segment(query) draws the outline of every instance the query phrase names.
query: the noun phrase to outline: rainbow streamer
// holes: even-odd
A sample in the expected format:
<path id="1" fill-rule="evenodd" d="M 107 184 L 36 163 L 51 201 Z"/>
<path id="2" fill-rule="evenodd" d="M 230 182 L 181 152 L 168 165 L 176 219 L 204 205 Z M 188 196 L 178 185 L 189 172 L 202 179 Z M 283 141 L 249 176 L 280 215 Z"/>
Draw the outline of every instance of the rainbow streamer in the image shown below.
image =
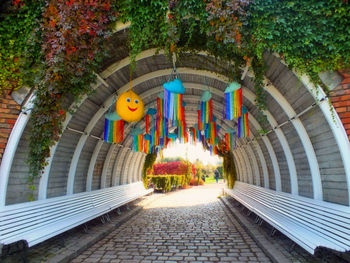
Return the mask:
<path id="1" fill-rule="evenodd" d="M 230 151 L 234 149 L 235 147 L 235 133 L 234 131 L 232 132 L 226 132 L 225 135 L 225 149 L 226 151 Z"/>
<path id="2" fill-rule="evenodd" d="M 143 139 L 144 144 L 143 151 L 148 154 L 152 152 L 152 140 L 151 136 L 146 134 L 145 136 L 144 134 L 144 141 Z"/>
<path id="3" fill-rule="evenodd" d="M 203 128 L 203 124 L 201 120 L 201 110 L 200 109 L 198 110 L 197 111 L 198 116 L 197 114 L 198 118 L 198 130 L 203 130 L 204 126 Z"/>
<path id="4" fill-rule="evenodd" d="M 134 135 L 133 147 L 133 151 L 136 152 L 142 152 L 143 150 L 143 134 L 138 134 L 140 135 Z"/>
<path id="5" fill-rule="evenodd" d="M 195 144 L 196 143 L 198 138 L 197 135 L 197 129 L 195 128 L 191 128 L 190 131 L 191 131 L 192 143 Z"/>
<path id="6" fill-rule="evenodd" d="M 120 119 L 116 112 L 106 114 L 105 118 L 104 137 L 104 141 L 108 142 L 109 143 L 120 143 L 123 141 L 124 133 L 124 121 Z"/>
<path id="7" fill-rule="evenodd" d="M 147 133 L 148 134 L 151 132 L 149 131 L 150 125 L 150 115 L 147 114 L 145 117 L 146 134 Z"/>
<path id="8" fill-rule="evenodd" d="M 239 83 L 235 82 L 232 82 L 226 89 L 224 95 L 225 93 L 224 107 L 224 111 L 223 115 L 224 119 L 229 120 L 239 117 L 242 115 L 242 88 L 241 88 Z"/>
<path id="9" fill-rule="evenodd" d="M 182 107 L 183 101 L 183 94 L 174 93 L 164 89 L 164 114 L 163 116 L 169 120 L 174 121 L 182 121 L 184 120 L 183 115 L 183 105 Z"/>
<path id="10" fill-rule="evenodd" d="M 158 96 L 157 99 L 157 118 L 159 119 L 163 119 L 164 113 L 164 101 L 162 97 L 160 96 Z"/>
<path id="11" fill-rule="evenodd" d="M 211 122 L 207 124 L 206 123 L 205 136 L 205 140 L 208 141 L 209 144 L 214 145 L 218 143 L 217 132 L 217 127 L 216 122 Z"/>
<path id="12" fill-rule="evenodd" d="M 249 137 L 249 127 L 248 116 L 248 112 L 245 106 L 243 106 L 242 109 L 242 116 L 238 118 L 238 138 Z"/>
<path id="13" fill-rule="evenodd" d="M 204 123 L 209 123 L 213 121 L 213 107 L 212 96 L 210 92 L 211 91 L 205 90 L 207 91 L 204 91 L 201 97 L 201 118 L 201 122 Z"/>
<path id="14" fill-rule="evenodd" d="M 211 98 L 210 100 L 205 102 L 201 102 L 201 122 L 204 123 L 208 123 L 213 121 L 213 103 Z"/>

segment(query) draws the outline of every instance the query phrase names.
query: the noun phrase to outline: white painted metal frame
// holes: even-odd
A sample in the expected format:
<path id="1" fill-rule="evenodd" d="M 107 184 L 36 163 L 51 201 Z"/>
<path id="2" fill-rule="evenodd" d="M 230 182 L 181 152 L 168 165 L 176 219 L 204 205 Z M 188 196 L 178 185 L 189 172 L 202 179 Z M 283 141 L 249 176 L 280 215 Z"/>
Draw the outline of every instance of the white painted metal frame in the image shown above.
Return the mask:
<path id="1" fill-rule="evenodd" d="M 350 143 L 346 132 L 337 112 L 335 111 L 334 107 L 329 105 L 328 101 L 324 92 L 321 87 L 316 88 L 314 86 L 306 75 L 301 76 L 297 75 L 304 85 L 315 99 L 317 101 L 319 101 L 319 106 L 329 125 L 331 129 L 339 149 L 342 160 L 344 167 L 347 182 L 347 186 L 349 205 L 350 207 Z"/>
<path id="2" fill-rule="evenodd" d="M 250 144 L 244 146 L 247 148 L 248 153 L 248 157 L 251 157 L 253 165 L 253 168 L 256 180 L 255 181 L 257 186 L 261 186 L 260 176 L 260 172 L 257 161 L 256 157 L 252 149 Z"/>
<path id="3" fill-rule="evenodd" d="M 256 141 L 254 141 L 253 144 L 255 147 L 257 153 L 259 157 L 262 169 L 263 175 L 264 184 L 264 188 L 269 188 L 268 171 L 266 163 L 266 160 L 264 156 L 260 146 L 258 142 Z"/>
<path id="4" fill-rule="evenodd" d="M 126 184 L 128 179 L 128 174 L 126 173 L 128 168 L 130 158 L 131 158 L 133 152 L 130 150 L 127 151 L 124 161 L 123 160 L 123 164 L 121 169 L 120 184 L 121 185 Z"/>
<path id="5" fill-rule="evenodd" d="M 101 189 L 104 188 L 106 188 L 106 182 L 108 169 L 110 165 L 111 159 L 115 149 L 118 146 L 115 144 L 111 144 L 108 151 L 107 155 L 106 155 L 104 163 L 100 180 L 101 180 Z"/>
<path id="6" fill-rule="evenodd" d="M 26 112 L 21 112 L 18 117 L 10 135 L 3 155 L 1 164 L 0 169 L 0 208 L 5 206 L 6 202 L 6 196 L 9 177 L 13 161 L 18 145 L 31 114 L 31 110 L 30 110 L 33 106 L 35 96 L 32 94 L 29 98 L 25 104 L 24 108 L 30 109 Z"/>
<path id="7" fill-rule="evenodd" d="M 130 183 L 134 181 L 134 173 L 136 160 L 138 159 L 138 152 L 133 153 L 133 155 L 130 161 L 128 173 L 128 183 Z"/>
<path id="8" fill-rule="evenodd" d="M 299 118 L 294 118 L 297 114 L 289 103 L 286 99 L 280 92 L 277 88 L 274 87 L 268 79 L 265 79 L 266 84 L 265 89 L 275 100 L 281 107 L 290 119 L 292 119 L 291 123 L 292 123 L 299 136 L 302 143 L 308 160 L 311 173 L 313 190 L 313 198 L 319 200 L 323 200 L 323 192 L 319 167 L 315 152 L 311 141 L 309 137 L 305 128 Z"/>
<path id="9" fill-rule="evenodd" d="M 95 164 L 101 148 L 104 142 L 103 140 L 102 140 L 97 141 L 97 142 L 93 152 L 92 156 L 90 160 L 87 177 L 86 182 L 86 191 L 88 192 L 92 190 L 92 183 L 94 170 Z"/>
<path id="10" fill-rule="evenodd" d="M 127 148 L 122 148 L 119 152 L 117 157 L 115 161 L 114 168 L 114 170 L 112 180 L 112 186 L 120 185 L 121 181 L 121 177 L 123 160 L 125 159 L 125 155 L 128 150 Z"/>

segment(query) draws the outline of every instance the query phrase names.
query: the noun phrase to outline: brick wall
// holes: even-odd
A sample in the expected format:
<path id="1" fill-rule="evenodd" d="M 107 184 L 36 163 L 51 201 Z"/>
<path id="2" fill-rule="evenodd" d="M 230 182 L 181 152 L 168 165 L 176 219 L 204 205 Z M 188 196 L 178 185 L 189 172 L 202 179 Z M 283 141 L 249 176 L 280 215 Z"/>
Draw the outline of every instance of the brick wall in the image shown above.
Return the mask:
<path id="1" fill-rule="evenodd" d="M 13 100 L 11 96 L 7 94 L 8 95 L 0 95 L 0 164 L 2 159 L 8 139 L 10 135 L 12 129 L 17 119 L 18 115 L 20 111 L 20 105 L 19 105 Z"/>
<path id="2" fill-rule="evenodd" d="M 336 110 L 344 126 L 348 136 L 348 137 L 350 141 L 350 70 L 343 70 L 345 71 L 340 71 L 338 72 L 342 75 L 343 79 L 340 85 L 331 91 L 330 97 L 334 107 Z"/>

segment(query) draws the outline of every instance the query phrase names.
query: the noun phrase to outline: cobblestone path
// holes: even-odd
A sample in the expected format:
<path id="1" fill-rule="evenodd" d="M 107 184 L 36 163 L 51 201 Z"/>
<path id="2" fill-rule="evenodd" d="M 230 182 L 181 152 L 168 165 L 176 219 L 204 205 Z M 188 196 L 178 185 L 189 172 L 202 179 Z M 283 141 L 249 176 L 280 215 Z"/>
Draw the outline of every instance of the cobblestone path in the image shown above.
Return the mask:
<path id="1" fill-rule="evenodd" d="M 240 225 L 233 219 L 229 219 L 222 205 L 217 197 L 221 194 L 222 184 L 197 187 L 168 194 L 145 207 L 143 211 L 131 220 L 112 232 L 106 237 L 85 251 L 71 262 L 77 263 L 82 262 L 209 262 L 271 262 L 268 258 Z"/>

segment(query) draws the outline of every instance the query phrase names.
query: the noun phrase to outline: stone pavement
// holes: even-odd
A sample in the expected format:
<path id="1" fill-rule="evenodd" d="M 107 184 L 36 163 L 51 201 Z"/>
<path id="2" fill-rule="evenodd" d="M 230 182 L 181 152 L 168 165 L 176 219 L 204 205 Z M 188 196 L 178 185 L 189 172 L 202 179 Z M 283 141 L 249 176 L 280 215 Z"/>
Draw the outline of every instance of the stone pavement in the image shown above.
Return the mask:
<path id="1" fill-rule="evenodd" d="M 271 262 L 270 260 L 241 226 L 228 215 L 218 197 L 222 192 L 223 184 L 212 184 L 179 191 L 165 195 L 146 206 L 142 212 L 112 232 L 104 238 L 86 250 L 71 262 L 75 263 L 86 262 L 212 262 Z"/>

